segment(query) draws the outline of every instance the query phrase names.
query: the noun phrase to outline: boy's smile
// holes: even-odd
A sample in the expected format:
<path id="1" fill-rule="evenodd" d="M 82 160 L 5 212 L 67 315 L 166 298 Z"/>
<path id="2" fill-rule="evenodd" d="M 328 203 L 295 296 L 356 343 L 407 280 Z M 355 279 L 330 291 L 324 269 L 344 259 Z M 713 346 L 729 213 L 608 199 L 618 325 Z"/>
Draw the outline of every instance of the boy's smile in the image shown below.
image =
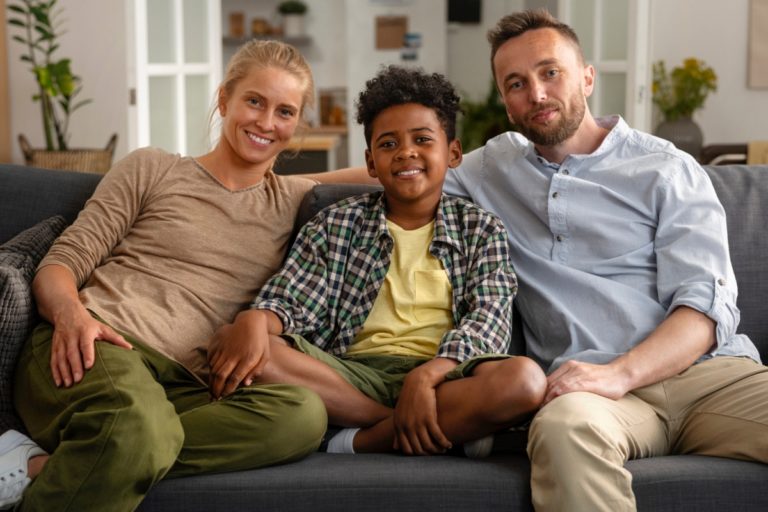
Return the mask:
<path id="1" fill-rule="evenodd" d="M 434 212 L 440 198 L 447 168 L 457 166 L 461 160 L 461 147 L 458 140 L 448 141 L 445 130 L 433 109 L 417 103 L 407 103 L 390 107 L 380 112 L 373 122 L 370 147 L 366 152 L 366 161 L 369 174 L 379 179 L 384 188 L 389 218 L 404 227 L 397 219 L 423 217 L 429 222 L 434 216 Z"/>

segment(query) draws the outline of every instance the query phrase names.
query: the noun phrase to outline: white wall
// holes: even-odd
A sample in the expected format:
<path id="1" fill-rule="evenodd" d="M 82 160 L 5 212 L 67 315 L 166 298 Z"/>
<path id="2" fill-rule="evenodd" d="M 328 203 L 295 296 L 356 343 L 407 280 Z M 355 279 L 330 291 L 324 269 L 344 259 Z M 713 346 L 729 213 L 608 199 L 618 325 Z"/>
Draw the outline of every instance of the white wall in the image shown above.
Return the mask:
<path id="1" fill-rule="evenodd" d="M 125 154 L 128 129 L 128 104 L 129 100 L 126 53 L 126 0 L 60 0 L 58 7 L 64 10 L 62 18 L 66 32 L 60 39 L 60 49 L 54 54 L 54 58 L 70 58 L 72 72 L 81 77 L 83 88 L 77 99 L 92 99 L 92 103 L 83 107 L 71 116 L 69 147 L 104 147 L 112 133 L 118 133 L 117 158 Z M 26 64 L 21 62 L 22 46 L 9 38 L 17 31 L 8 29 L 7 36 L 11 125 L 13 161 L 20 164 L 23 160 L 16 138 L 20 133 L 24 134 L 34 147 L 43 147 L 45 142 L 41 118 L 39 102 L 32 102 L 32 95 L 37 91 L 34 79 Z"/>
<path id="2" fill-rule="evenodd" d="M 410 19 L 410 31 L 423 33 L 423 46 L 417 63 L 430 71 L 444 72 L 469 97 L 476 99 L 485 94 L 490 76 L 485 32 L 503 15 L 531 3 L 520 0 L 484 0 L 482 24 L 447 26 L 445 1 L 435 0 L 306 0 L 309 6 L 307 23 L 314 42 L 305 51 L 314 71 L 318 87 L 347 86 L 350 136 L 350 164 L 363 163 L 364 139 L 354 120 L 354 100 L 366 80 L 375 74 L 381 64 L 401 62 L 399 50 L 376 51 L 374 47 L 374 17 L 381 14 L 406 14 Z M 747 73 L 748 0 L 681 0 L 669 1 L 653 0 L 651 60 L 663 59 L 672 66 L 689 56 L 701 58 L 715 69 L 719 77 L 719 90 L 708 98 L 705 108 L 695 115 L 705 135 L 705 143 L 738 143 L 768 138 L 768 90 L 751 90 L 746 87 Z M 71 124 L 72 146 L 103 147 L 111 133 L 117 132 L 119 136 L 116 158 L 125 155 L 129 121 L 128 90 L 130 53 L 127 47 L 126 10 L 132 0 L 59 0 L 65 12 L 67 32 L 62 38 L 58 55 L 71 57 L 73 70 L 84 79 L 81 98 L 91 98 L 94 102 L 73 115 Z M 22 48 L 7 35 L 13 161 L 23 161 L 15 137 L 23 132 L 36 147 L 43 144 L 39 105 L 31 100 L 35 85 L 31 73 L 18 59 Z M 273 13 L 278 0 L 221 0 L 226 11 L 228 4 L 240 2 L 250 9 L 267 7 L 267 13 Z"/>
<path id="3" fill-rule="evenodd" d="M 524 8 L 525 4 L 524 0 L 486 0 L 482 3 L 481 12 L 481 24 L 457 24 L 453 23 L 448 25 L 447 50 L 448 57 L 447 76 L 454 84 L 459 91 L 462 97 L 474 101 L 479 101 L 486 97 L 492 77 L 490 65 L 490 47 L 486 37 L 487 32 L 498 22 L 501 17 Z"/>
<path id="4" fill-rule="evenodd" d="M 447 20 L 446 2 L 432 0 L 392 0 L 384 1 L 362 0 L 346 0 L 346 15 L 347 25 L 346 54 L 347 68 L 346 85 L 348 89 L 347 104 L 349 139 L 349 165 L 354 166 L 364 166 L 364 150 L 366 146 L 362 128 L 354 120 L 355 114 L 354 103 L 358 94 L 364 87 L 365 81 L 373 77 L 382 65 L 391 64 L 406 64 L 420 66 L 430 72 L 446 73 L 447 62 L 446 47 Z M 387 15 L 403 15 L 408 17 L 408 31 L 422 34 L 422 46 L 418 53 L 418 59 L 413 61 L 401 61 L 400 50 L 376 50 L 375 45 L 375 17 Z"/>
<path id="5" fill-rule="evenodd" d="M 680 65 L 685 57 L 695 57 L 703 60 L 714 69 L 718 76 L 718 90 L 707 98 L 704 108 L 693 115 L 704 133 L 704 143 L 743 143 L 753 140 L 768 140 L 768 90 L 756 90 L 747 88 L 748 28 L 748 0 L 654 0 L 652 4 L 651 43 L 652 61 L 665 60 L 668 68 Z"/>

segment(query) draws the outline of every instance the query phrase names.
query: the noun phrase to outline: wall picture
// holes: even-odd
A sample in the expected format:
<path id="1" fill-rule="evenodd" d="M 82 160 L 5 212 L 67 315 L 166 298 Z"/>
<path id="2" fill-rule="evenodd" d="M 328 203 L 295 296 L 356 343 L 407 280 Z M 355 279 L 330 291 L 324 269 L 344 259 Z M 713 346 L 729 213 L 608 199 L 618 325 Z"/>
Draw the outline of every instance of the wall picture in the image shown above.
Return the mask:
<path id="1" fill-rule="evenodd" d="M 748 78 L 748 87 L 758 89 L 768 89 L 768 0 L 751 0 L 750 5 L 749 49 Z"/>

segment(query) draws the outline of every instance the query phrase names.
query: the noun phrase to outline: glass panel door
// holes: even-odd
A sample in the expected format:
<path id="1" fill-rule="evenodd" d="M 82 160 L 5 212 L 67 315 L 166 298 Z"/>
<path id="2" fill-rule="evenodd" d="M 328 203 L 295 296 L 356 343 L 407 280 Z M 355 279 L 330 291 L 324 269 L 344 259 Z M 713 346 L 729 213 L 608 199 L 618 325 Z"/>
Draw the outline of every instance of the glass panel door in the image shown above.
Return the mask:
<path id="1" fill-rule="evenodd" d="M 648 59 L 650 0 L 559 0 L 558 7 L 559 18 L 570 25 L 576 32 L 582 44 L 586 60 L 595 67 L 597 76 L 594 91 L 589 100 L 590 109 L 595 116 L 619 114 L 632 126 L 641 130 L 650 131 L 650 79 Z"/>
<path id="2" fill-rule="evenodd" d="M 137 147 L 150 145 L 185 155 L 201 155 L 210 147 L 207 120 L 215 89 L 221 80 L 221 53 L 220 0 L 135 0 L 135 33 L 137 132 L 135 139 Z"/>

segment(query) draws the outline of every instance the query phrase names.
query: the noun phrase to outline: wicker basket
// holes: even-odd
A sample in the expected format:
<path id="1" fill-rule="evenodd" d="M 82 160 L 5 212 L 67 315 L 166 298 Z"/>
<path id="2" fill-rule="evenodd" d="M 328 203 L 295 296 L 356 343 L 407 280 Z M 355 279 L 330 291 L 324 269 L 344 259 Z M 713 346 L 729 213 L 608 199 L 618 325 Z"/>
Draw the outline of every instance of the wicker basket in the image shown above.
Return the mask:
<path id="1" fill-rule="evenodd" d="M 52 151 L 32 148 L 24 135 L 19 135 L 18 140 L 27 165 L 50 169 L 58 169 L 105 174 L 111 166 L 113 156 L 117 141 L 117 134 L 113 134 L 104 149 L 72 149 L 64 151 Z"/>

